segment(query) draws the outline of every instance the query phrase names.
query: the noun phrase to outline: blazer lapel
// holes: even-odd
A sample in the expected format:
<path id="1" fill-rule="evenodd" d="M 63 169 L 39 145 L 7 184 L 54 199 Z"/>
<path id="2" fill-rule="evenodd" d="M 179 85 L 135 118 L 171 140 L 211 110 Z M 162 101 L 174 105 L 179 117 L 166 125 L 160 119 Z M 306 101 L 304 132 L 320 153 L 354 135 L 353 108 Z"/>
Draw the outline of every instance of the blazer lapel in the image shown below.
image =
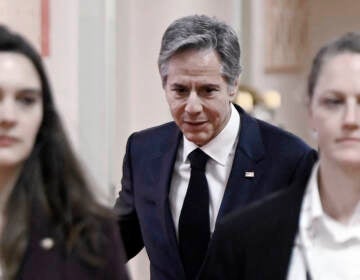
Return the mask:
<path id="1" fill-rule="evenodd" d="M 234 209 L 246 205 L 254 191 L 257 181 L 261 178 L 264 168 L 262 165 L 265 152 L 259 128 L 257 122 L 240 108 L 237 105 L 236 107 L 241 117 L 241 122 L 239 138 L 232 167 L 218 216 L 217 222 L 225 215 Z"/>
<path id="2" fill-rule="evenodd" d="M 177 152 L 180 141 L 182 135 L 179 129 L 176 128 L 163 142 L 161 152 L 154 157 L 149 162 L 149 174 L 153 177 L 152 182 L 157 185 L 156 187 L 156 195 L 157 199 L 156 203 L 159 217 L 161 216 L 162 226 L 169 244 L 169 253 L 178 252 L 172 255 L 179 264 L 179 268 L 182 268 L 181 260 L 178 251 L 178 245 L 175 228 L 170 210 L 169 197 L 169 191 L 174 165 L 176 160 Z M 180 273 L 183 273 L 182 269 Z"/>
<path id="3" fill-rule="evenodd" d="M 26 251 L 21 265 L 17 279 L 21 279 L 25 280 L 30 279 L 64 279 L 65 267 L 65 262 L 61 254 L 61 246 L 54 236 L 53 227 L 48 217 L 44 214 L 44 210 L 39 206 L 41 205 L 36 199 L 32 203 L 30 236 Z M 45 242 L 46 238 L 49 242 Z M 48 245 L 43 243 L 48 243 Z"/>

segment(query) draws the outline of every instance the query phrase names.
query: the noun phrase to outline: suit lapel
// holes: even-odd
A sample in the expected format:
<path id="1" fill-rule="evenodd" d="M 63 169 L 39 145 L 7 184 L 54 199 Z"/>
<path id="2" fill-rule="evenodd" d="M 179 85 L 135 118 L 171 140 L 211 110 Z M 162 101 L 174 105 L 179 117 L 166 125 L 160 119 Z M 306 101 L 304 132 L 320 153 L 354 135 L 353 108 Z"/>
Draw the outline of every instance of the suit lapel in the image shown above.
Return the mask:
<path id="1" fill-rule="evenodd" d="M 178 252 L 178 245 L 175 228 L 170 210 L 169 197 L 169 191 L 174 165 L 176 160 L 177 152 L 180 141 L 182 135 L 179 129 L 175 128 L 165 140 L 161 145 L 161 149 L 160 153 L 151 159 L 149 163 L 149 175 L 153 176 L 152 182 L 157 185 L 156 190 L 156 197 L 159 198 L 155 202 L 157 205 L 158 215 L 161 217 L 162 227 L 166 235 L 167 241 L 169 244 L 169 252 L 176 252 L 173 256 L 179 264 L 179 268 L 182 267 L 180 256 Z"/>
<path id="2" fill-rule="evenodd" d="M 34 200 L 32 203 L 31 219 L 30 236 L 29 241 L 18 275 L 18 279 L 52 279 L 56 280 L 65 278 L 64 275 L 66 272 L 65 260 L 62 256 L 61 251 L 62 246 L 61 246 L 59 241 L 56 241 L 55 234 L 53 231 L 53 225 L 45 213 L 38 200 Z M 44 246 L 43 243 L 45 239 L 49 239 L 53 241 L 53 247 Z"/>
<path id="3" fill-rule="evenodd" d="M 239 138 L 232 167 L 218 216 L 217 222 L 225 215 L 235 208 L 246 205 L 252 194 L 258 181 L 261 177 L 264 170 L 263 163 L 265 162 L 262 160 L 265 156 L 265 152 L 259 128 L 257 122 L 240 108 L 237 105 L 236 108 L 239 112 L 241 118 L 241 122 Z"/>

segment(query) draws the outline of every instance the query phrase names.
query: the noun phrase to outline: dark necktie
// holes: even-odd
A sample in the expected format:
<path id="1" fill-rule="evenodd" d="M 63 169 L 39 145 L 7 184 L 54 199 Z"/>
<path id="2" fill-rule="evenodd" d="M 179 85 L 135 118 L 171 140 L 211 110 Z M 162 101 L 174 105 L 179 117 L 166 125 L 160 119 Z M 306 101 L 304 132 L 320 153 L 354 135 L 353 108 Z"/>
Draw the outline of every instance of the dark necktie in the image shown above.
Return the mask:
<path id="1" fill-rule="evenodd" d="M 179 248 L 187 279 L 190 280 L 195 279 L 198 273 L 205 256 L 207 249 L 210 236 L 209 205 L 209 193 L 207 181 L 205 175 L 205 168 L 208 157 L 201 149 L 196 149 L 188 155 L 191 165 L 191 172 L 190 179 L 183 206 L 180 214 L 179 223 Z"/>

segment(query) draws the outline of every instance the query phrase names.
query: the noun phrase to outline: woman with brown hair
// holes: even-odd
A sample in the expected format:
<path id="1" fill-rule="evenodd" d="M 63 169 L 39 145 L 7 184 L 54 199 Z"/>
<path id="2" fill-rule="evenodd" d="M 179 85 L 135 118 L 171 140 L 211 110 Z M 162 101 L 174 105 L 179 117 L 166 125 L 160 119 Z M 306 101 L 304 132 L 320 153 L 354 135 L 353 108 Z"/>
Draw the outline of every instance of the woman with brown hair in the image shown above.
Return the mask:
<path id="1" fill-rule="evenodd" d="M 98 204 L 90 192 L 90 187 L 66 137 L 54 103 L 49 83 L 40 57 L 31 45 L 21 36 L 10 31 L 5 26 L 0 26 L 0 265 L 1 279 L 128 279 L 123 263 L 122 248 L 116 223 L 111 212 Z"/>

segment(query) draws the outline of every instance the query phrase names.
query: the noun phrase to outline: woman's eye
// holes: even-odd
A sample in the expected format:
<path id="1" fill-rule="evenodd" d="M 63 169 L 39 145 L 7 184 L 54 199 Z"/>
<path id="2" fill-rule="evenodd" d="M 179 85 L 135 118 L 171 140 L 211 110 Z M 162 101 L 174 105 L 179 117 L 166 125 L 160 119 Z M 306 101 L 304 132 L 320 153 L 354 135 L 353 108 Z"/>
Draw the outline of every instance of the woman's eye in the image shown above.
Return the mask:
<path id="1" fill-rule="evenodd" d="M 19 97 L 17 100 L 22 104 L 27 106 L 30 105 L 34 104 L 37 100 L 36 97 L 30 96 L 21 96 L 23 97 Z"/>
<path id="2" fill-rule="evenodd" d="M 343 104 L 343 100 L 338 98 L 325 98 L 322 103 L 326 106 L 329 107 L 336 107 L 342 104 Z"/>

